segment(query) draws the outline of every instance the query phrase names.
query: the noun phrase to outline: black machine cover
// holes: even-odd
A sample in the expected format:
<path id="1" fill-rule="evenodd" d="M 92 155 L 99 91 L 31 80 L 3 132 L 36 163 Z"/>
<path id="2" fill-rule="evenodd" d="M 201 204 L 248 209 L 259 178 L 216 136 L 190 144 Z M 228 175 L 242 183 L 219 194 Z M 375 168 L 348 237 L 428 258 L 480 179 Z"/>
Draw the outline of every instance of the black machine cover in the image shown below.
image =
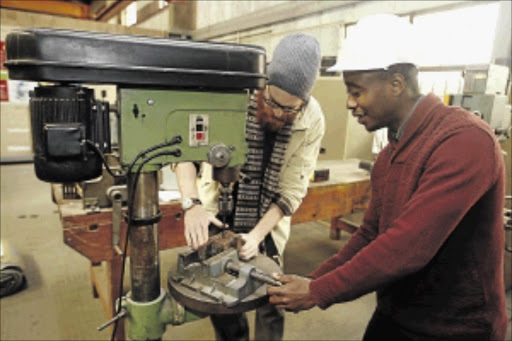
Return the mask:
<path id="1" fill-rule="evenodd" d="M 17 30 L 8 34 L 6 40 L 7 60 L 4 64 L 8 67 L 10 79 L 72 83 L 97 83 L 120 84 L 131 86 L 183 87 L 213 89 L 253 89 L 265 87 L 265 50 L 258 46 L 159 38 L 136 35 L 118 35 L 96 32 L 76 31 L 45 28 L 30 28 Z"/>

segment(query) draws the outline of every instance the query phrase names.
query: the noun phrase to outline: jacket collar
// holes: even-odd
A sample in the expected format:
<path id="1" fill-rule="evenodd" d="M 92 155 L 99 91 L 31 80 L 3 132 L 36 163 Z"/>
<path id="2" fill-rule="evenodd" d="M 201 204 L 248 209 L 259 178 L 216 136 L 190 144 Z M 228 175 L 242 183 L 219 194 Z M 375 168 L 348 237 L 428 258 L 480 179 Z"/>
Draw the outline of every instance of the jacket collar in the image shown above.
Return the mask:
<path id="1" fill-rule="evenodd" d="M 430 93 L 425 96 L 422 99 L 418 104 L 412 114 L 407 124 L 399 141 L 397 141 L 390 135 L 388 135 L 389 141 L 392 146 L 399 147 L 405 145 L 415 134 L 421 127 L 430 115 L 434 108 L 438 106 L 443 104 L 439 98 L 434 94 Z"/>
<path id="2" fill-rule="evenodd" d="M 298 114 L 293 123 L 292 128 L 293 131 L 301 130 L 305 130 L 309 128 L 311 125 L 311 121 L 314 115 L 311 115 L 310 110 L 312 110 L 313 106 L 315 106 L 316 100 L 311 96 L 307 104 L 304 109 Z"/>

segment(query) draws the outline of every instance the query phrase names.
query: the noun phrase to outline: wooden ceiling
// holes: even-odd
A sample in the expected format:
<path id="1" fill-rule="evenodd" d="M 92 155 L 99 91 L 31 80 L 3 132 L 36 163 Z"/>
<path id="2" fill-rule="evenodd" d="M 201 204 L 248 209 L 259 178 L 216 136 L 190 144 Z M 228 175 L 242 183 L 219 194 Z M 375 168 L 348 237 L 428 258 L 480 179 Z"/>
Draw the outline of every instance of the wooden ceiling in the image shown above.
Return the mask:
<path id="1" fill-rule="evenodd" d="M 0 0 L 0 7 L 3 8 L 31 12 L 41 13 L 81 19 L 100 21 L 107 21 L 116 15 L 128 6 L 133 1 L 129 0 L 43 0 Z"/>

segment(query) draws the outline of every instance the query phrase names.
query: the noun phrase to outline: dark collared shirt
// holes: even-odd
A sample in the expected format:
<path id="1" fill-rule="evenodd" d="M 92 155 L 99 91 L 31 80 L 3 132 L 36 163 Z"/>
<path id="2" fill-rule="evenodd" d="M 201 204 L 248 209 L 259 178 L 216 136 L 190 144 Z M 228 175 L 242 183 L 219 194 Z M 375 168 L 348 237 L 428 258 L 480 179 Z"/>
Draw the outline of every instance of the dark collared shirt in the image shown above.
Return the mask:
<path id="1" fill-rule="evenodd" d="M 395 140 L 399 141 L 399 140 L 403 134 L 404 131 L 410 118 L 418 105 L 420 103 L 424 96 L 420 94 L 420 96 L 411 109 L 398 129 L 396 133 L 390 130 L 390 134 Z"/>

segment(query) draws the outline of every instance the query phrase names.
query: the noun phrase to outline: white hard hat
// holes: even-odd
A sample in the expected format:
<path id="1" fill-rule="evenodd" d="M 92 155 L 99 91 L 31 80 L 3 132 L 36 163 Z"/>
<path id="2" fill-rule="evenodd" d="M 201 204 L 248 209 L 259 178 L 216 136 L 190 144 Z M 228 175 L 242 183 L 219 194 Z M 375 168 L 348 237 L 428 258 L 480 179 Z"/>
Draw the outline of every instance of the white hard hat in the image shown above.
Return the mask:
<path id="1" fill-rule="evenodd" d="M 343 42 L 339 52 L 336 64 L 327 71 L 332 72 L 354 71 L 384 69 L 394 64 L 405 63 L 417 64 L 415 56 L 417 48 L 415 48 L 416 42 L 413 35 L 412 26 L 406 18 L 401 18 L 395 15 L 387 14 L 377 14 L 360 19 L 350 32 L 347 37 Z"/>

